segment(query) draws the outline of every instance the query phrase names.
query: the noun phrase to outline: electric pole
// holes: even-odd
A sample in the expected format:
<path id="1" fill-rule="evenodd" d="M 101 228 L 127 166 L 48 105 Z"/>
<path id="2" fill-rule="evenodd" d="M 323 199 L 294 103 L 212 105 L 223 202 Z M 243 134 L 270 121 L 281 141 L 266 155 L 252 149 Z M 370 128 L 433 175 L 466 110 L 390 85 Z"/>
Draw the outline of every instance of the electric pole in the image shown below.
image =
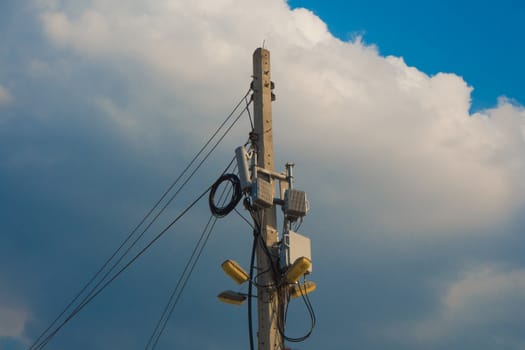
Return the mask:
<path id="1" fill-rule="evenodd" d="M 308 210 L 306 192 L 294 189 L 293 163 L 286 163 L 286 173 L 274 171 L 273 137 L 272 118 L 273 84 L 270 73 L 270 52 L 263 48 L 258 48 L 253 55 L 253 79 L 251 87 L 254 110 L 254 127 L 250 135 L 251 146 L 248 153 L 244 146 L 237 147 L 235 151 L 239 176 L 232 174 L 223 174 L 212 187 L 210 194 L 210 208 L 213 213 L 222 217 L 232 210 L 245 194 L 244 204 L 254 220 L 254 239 L 249 274 L 237 263 L 229 259 L 223 262 L 221 266 L 225 273 L 239 284 L 250 281 L 248 294 L 228 290 L 219 294 L 218 299 L 229 304 L 240 305 L 248 298 L 250 343 L 253 350 L 252 319 L 251 315 L 252 285 L 257 287 L 258 334 L 258 350 L 284 350 L 284 340 L 292 342 L 300 342 L 309 337 L 315 326 L 315 314 L 306 295 L 316 289 L 315 283 L 306 280 L 306 276 L 312 272 L 310 239 L 292 230 L 294 223 L 296 231 Z M 285 329 L 287 306 L 291 299 L 302 297 L 311 319 L 311 328 L 304 336 L 293 338 L 285 335 Z M 227 206 L 217 207 L 213 200 L 215 192 L 219 185 L 226 181 L 231 182 L 237 194 Z M 280 238 L 277 229 L 276 206 L 281 206 L 283 217 L 283 231 Z M 256 269 L 254 262 L 256 256 Z"/>
<path id="2" fill-rule="evenodd" d="M 277 254 L 275 246 L 278 240 L 278 233 L 276 225 L 276 207 L 274 205 L 265 209 L 261 226 L 261 235 L 268 249 L 272 254 L 268 255 L 265 251 L 264 247 L 259 244 L 256 251 L 258 271 L 265 271 L 259 276 L 258 297 L 258 350 L 282 350 L 284 345 L 283 338 L 278 329 L 278 318 L 281 305 L 276 290 L 267 286 L 275 285 L 272 266 L 277 266 Z M 274 169 L 274 161 L 272 119 L 272 85 L 270 71 L 270 52 L 263 48 L 257 48 L 253 55 L 253 83 L 254 123 L 255 133 L 257 137 L 256 143 L 258 152 L 257 166 L 271 173 Z M 268 179 L 275 189 L 274 181 L 270 176 Z"/>

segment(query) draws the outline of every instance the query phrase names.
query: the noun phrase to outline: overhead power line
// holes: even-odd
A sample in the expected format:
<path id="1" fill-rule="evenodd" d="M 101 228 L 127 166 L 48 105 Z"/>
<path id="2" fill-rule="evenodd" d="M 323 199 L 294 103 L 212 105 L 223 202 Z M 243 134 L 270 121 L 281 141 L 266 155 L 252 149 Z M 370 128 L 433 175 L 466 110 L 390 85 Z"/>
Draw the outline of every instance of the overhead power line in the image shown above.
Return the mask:
<path id="1" fill-rule="evenodd" d="M 145 349 L 155 349 L 159 340 L 162 335 L 171 316 L 179 300 L 208 241 L 219 217 L 212 214 L 207 222 L 199 239 L 194 248 L 192 253 L 185 266 L 183 271 L 180 276 L 175 287 L 170 295 L 169 299 L 157 323 L 155 328 L 146 345 Z M 222 202 L 221 206 L 225 205 L 226 200 L 232 191 L 232 188 L 224 187 L 219 197 L 218 203 Z M 230 163 L 219 179 L 221 179 L 231 166 L 235 158 Z M 210 187 L 213 191 L 214 186 Z"/>
<path id="2" fill-rule="evenodd" d="M 152 215 L 187 173 L 235 114 L 243 102 L 245 102 L 250 90 L 249 90 L 236 105 L 232 111 L 213 133 L 189 163 L 161 196 L 160 198 L 112 254 L 74 297 L 38 337 L 29 348 L 29 350 L 35 350 L 43 348 L 65 323 L 66 323 L 83 308 L 133 262 L 138 256 L 134 258 L 112 277 L 101 287 L 100 287 L 109 276 L 129 253 L 147 231 L 187 184 L 225 137 L 249 107 L 249 101 L 246 105 L 199 162 L 183 182 L 141 232 L 122 254 L 124 248 Z M 57 324 L 74 305 L 76 306 L 59 326 L 50 333 L 51 329 Z M 94 285 L 88 293 L 84 295 L 88 288 Z M 114 262 L 119 252 L 121 256 Z M 79 303 L 78 300 L 83 294 L 84 296 Z M 113 262 L 109 270 L 107 268 Z M 103 277 L 99 277 L 106 271 Z"/>
<path id="3" fill-rule="evenodd" d="M 208 188 L 201 194 L 158 234 L 142 249 L 127 263 L 104 284 L 86 300 L 79 305 L 60 325 L 56 327 L 54 331 L 35 347 L 35 349 L 41 349 L 46 346 L 49 341 L 54 337 L 59 330 L 98 295 L 141 256 L 178 221 L 199 201 L 209 192 L 210 188 Z"/>

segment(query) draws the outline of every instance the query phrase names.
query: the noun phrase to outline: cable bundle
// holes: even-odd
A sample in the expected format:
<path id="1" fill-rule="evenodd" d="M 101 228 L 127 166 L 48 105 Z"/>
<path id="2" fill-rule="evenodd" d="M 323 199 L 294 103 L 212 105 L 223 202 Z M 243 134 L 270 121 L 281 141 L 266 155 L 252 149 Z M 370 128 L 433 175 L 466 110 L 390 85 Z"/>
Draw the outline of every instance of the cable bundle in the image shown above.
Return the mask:
<path id="1" fill-rule="evenodd" d="M 211 186 L 211 190 L 209 196 L 209 206 L 212 213 L 215 217 L 220 218 L 224 217 L 234 210 L 237 205 L 242 198 L 242 191 L 239 177 L 233 174 L 224 174 Z M 232 186 L 232 193 L 230 201 L 226 205 L 220 206 L 215 205 L 215 196 L 216 192 L 219 187 L 223 182 L 229 182 Z"/>

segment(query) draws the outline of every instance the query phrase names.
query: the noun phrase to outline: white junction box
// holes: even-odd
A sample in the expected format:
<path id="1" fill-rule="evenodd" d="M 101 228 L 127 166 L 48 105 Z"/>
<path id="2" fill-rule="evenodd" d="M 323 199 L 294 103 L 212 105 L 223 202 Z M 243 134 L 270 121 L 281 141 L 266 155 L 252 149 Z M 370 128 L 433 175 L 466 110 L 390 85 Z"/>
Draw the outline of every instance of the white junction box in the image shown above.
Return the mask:
<path id="1" fill-rule="evenodd" d="M 310 239 L 300 234 L 293 231 L 289 231 L 283 235 L 283 239 L 281 253 L 281 267 L 286 268 L 290 266 L 294 263 L 297 258 L 304 257 L 308 258 L 311 262 L 311 243 Z M 307 272 L 310 273 L 313 271 L 311 265 Z"/>

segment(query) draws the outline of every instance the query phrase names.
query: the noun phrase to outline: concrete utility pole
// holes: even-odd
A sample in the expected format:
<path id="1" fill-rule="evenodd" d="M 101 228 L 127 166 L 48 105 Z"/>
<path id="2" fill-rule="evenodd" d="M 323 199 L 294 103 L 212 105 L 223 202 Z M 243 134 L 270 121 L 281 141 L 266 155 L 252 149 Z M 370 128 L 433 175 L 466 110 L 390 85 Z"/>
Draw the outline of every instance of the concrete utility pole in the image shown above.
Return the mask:
<path id="1" fill-rule="evenodd" d="M 259 47 L 253 54 L 253 80 L 254 126 L 257 137 L 258 161 L 258 166 L 273 173 L 274 167 L 272 119 L 272 85 L 270 71 L 270 54 L 268 50 Z M 258 271 L 267 271 L 258 277 L 259 284 L 258 291 L 258 350 L 282 350 L 284 345 L 283 338 L 278 329 L 278 315 L 280 307 L 276 289 L 272 289 L 264 286 L 272 285 L 276 282 L 273 277 L 271 266 L 272 263 L 265 252 L 263 247 L 259 245 L 256 252 Z M 273 264 L 277 267 L 277 253 L 274 246 L 278 239 L 278 234 L 276 224 L 276 208 L 274 204 L 272 207 L 264 209 L 264 214 L 261 226 L 261 234 L 265 241 L 268 248 L 272 253 Z M 273 180 L 269 177 L 269 181 L 274 185 Z"/>

